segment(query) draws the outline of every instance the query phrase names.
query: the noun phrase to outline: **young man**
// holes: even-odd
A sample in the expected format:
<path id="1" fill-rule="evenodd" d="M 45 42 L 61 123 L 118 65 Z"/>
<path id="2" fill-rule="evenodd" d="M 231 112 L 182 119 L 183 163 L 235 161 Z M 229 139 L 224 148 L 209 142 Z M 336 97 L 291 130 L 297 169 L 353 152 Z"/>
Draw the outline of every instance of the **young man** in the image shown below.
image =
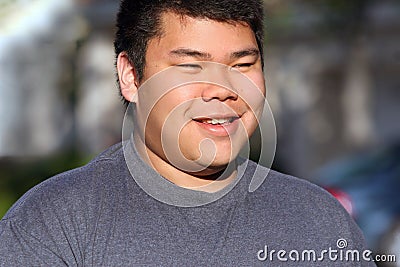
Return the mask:
<path id="1" fill-rule="evenodd" d="M 367 266 L 374 264 L 367 261 L 362 234 L 345 210 L 325 191 L 307 182 L 262 168 L 255 163 L 238 157 L 239 151 L 254 131 L 262 112 L 265 92 L 262 57 L 262 3 L 257 0 L 201 0 L 185 1 L 181 0 L 149 1 L 126 0 L 121 2 L 117 25 L 118 29 L 115 44 L 119 85 L 123 98 L 133 106 L 134 128 L 131 138 L 105 151 L 86 166 L 53 177 L 29 191 L 7 213 L 0 223 L 0 266 L 61 266 L 210 265 L 233 265 L 344 266 Z M 255 191 L 249 190 L 249 186 L 256 175 L 266 180 Z M 346 260 L 346 250 L 359 254 L 359 259 Z"/>

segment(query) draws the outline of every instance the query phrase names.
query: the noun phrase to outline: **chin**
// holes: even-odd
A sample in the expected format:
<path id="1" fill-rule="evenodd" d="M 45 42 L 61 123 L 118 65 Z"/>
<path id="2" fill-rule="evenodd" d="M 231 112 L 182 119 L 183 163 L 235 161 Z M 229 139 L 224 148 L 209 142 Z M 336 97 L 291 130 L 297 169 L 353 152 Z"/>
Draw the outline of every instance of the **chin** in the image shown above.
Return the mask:
<path id="1" fill-rule="evenodd" d="M 218 157 L 218 155 L 210 165 L 210 167 L 216 168 L 221 167 L 223 168 L 227 166 L 228 164 L 236 159 L 237 155 L 230 157 L 231 155 L 223 157 Z"/>

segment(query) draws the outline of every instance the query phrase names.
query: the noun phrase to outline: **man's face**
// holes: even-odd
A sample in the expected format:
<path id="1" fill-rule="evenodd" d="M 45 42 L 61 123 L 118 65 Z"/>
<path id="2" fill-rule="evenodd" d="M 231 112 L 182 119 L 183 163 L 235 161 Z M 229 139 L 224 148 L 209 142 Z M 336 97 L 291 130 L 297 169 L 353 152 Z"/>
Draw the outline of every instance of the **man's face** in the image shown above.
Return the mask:
<path id="1" fill-rule="evenodd" d="M 210 73 L 218 79 L 225 75 L 229 70 L 226 66 L 233 68 L 236 75 L 247 76 L 259 89 L 258 94 L 250 93 L 244 97 L 245 92 L 232 90 L 214 83 L 201 82 L 186 84 L 173 88 L 157 88 L 166 94 L 160 94 L 155 101 L 149 95 L 146 86 L 139 88 L 136 103 L 136 114 L 139 127 L 144 129 L 144 139 L 150 158 L 157 157 L 171 165 L 171 157 L 176 158 L 173 151 L 168 155 L 168 147 L 179 149 L 185 159 L 195 162 L 199 166 L 207 167 L 204 173 L 208 174 L 221 170 L 236 157 L 240 149 L 254 131 L 257 125 L 257 120 L 255 115 L 245 99 L 257 98 L 259 105 L 262 105 L 265 91 L 261 60 L 256 40 L 253 31 L 246 25 L 238 23 L 234 24 L 223 23 L 205 19 L 197 19 L 179 16 L 173 13 L 164 13 L 162 17 L 162 35 L 149 41 L 146 54 L 146 64 L 144 70 L 143 82 L 147 82 L 154 75 L 173 66 L 174 79 L 181 72 L 182 76 L 199 71 L 203 68 L 213 69 Z M 160 82 L 157 86 L 162 87 L 164 83 Z M 162 139 L 161 135 L 168 136 Z"/>

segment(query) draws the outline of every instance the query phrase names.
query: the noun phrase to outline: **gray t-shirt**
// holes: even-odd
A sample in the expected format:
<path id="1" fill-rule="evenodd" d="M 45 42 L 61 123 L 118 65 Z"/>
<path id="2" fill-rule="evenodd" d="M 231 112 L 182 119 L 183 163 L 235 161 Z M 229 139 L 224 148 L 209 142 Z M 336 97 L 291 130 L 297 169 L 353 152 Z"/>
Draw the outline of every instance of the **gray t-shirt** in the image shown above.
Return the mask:
<path id="1" fill-rule="evenodd" d="M 362 261 L 362 253 L 365 249 L 363 237 L 359 229 L 347 213 L 335 199 L 322 189 L 306 181 L 271 171 L 262 184 L 254 193 L 248 190 L 250 179 L 257 165 L 251 161 L 246 165 L 243 176 L 232 190 L 216 201 L 197 207 L 179 207 L 162 203 L 147 194 L 132 177 L 125 161 L 122 145 L 117 144 L 101 154 L 87 165 L 61 174 L 49 179 L 33 188 L 14 204 L 0 222 L 0 266 L 134 266 L 138 265 L 167 266 L 374 266 L 372 262 Z M 174 195 L 174 190 L 187 191 L 190 196 L 204 198 L 208 193 L 180 188 L 165 180 L 134 153 L 130 159 L 131 171 L 142 180 L 149 178 L 161 181 Z M 359 250 L 360 261 L 346 261 L 346 250 Z M 338 248 L 337 240 L 342 242 Z"/>

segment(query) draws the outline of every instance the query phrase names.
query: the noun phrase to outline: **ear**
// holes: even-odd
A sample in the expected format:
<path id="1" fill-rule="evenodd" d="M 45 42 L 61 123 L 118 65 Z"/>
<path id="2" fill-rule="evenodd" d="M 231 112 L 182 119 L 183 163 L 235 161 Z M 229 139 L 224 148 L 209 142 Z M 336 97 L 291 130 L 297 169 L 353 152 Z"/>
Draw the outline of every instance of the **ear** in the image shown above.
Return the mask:
<path id="1" fill-rule="evenodd" d="M 126 53 L 127 52 L 122 52 L 118 55 L 117 62 L 117 67 L 119 82 L 120 87 L 122 96 L 129 102 L 136 102 L 137 100 L 136 94 L 138 89 L 138 80 L 137 73 L 134 67 L 130 62 Z"/>

